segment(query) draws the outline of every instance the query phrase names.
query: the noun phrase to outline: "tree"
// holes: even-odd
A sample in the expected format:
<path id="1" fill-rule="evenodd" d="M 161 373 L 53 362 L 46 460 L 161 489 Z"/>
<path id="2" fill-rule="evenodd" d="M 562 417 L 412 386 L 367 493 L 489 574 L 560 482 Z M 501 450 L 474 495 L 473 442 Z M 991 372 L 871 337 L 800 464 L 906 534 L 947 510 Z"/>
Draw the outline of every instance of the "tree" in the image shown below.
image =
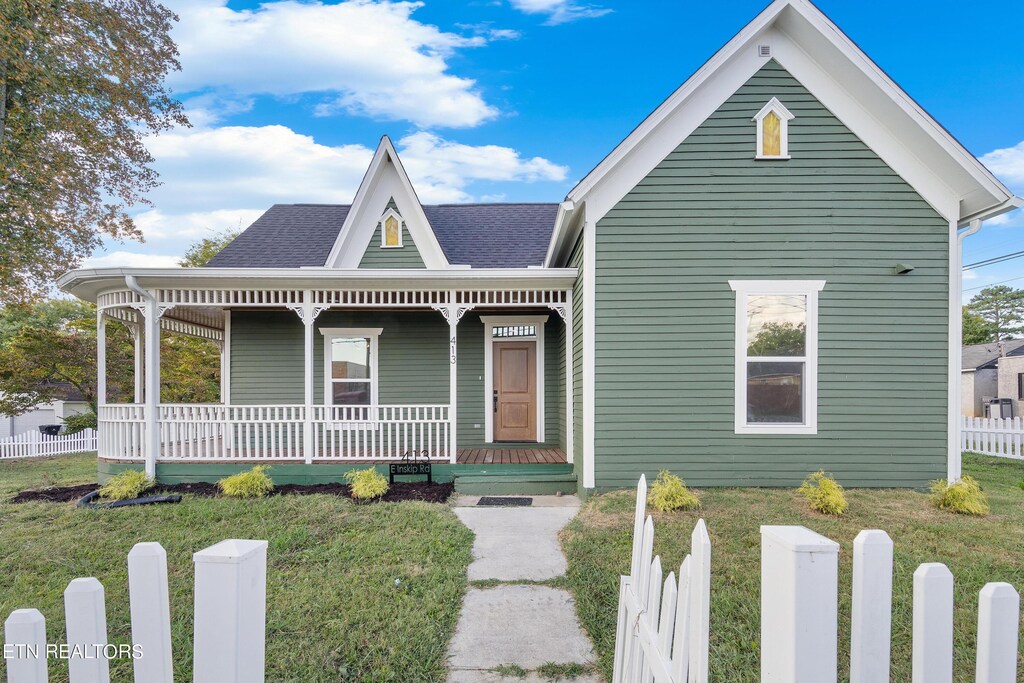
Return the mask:
<path id="1" fill-rule="evenodd" d="M 0 302 L 23 300 L 46 289 L 51 281 L 93 252 L 104 236 L 120 240 L 142 237 L 127 210 L 137 204 L 145 204 L 144 194 L 158 183 L 151 156 L 144 145 L 145 135 L 188 123 L 179 102 L 172 99 L 163 82 L 169 72 L 180 68 L 169 31 L 177 16 L 155 0 L 1 0 L 0 5 L 0 252 Z"/>
<path id="2" fill-rule="evenodd" d="M 967 307 L 972 313 L 978 316 L 990 326 L 995 341 L 1001 341 L 1009 339 L 1018 334 L 1024 333 L 1024 290 L 1017 290 L 1004 285 L 1000 285 L 983 289 L 971 299 Z"/>
<path id="3" fill-rule="evenodd" d="M 981 316 L 971 312 L 967 306 L 964 306 L 962 316 L 962 342 L 964 345 L 983 344 L 994 342 L 996 338 L 994 327 Z"/>
<path id="4" fill-rule="evenodd" d="M 186 251 L 183 257 L 178 261 L 178 265 L 185 267 L 203 267 L 218 253 L 239 235 L 239 231 L 226 230 L 202 239 L 198 242 L 192 244 Z"/>
<path id="5" fill-rule="evenodd" d="M 805 351 L 806 327 L 804 323 L 796 324 L 789 322 L 780 323 L 770 322 L 764 324 L 756 336 L 748 345 L 748 355 L 752 357 L 757 356 L 797 356 L 804 355 Z"/>

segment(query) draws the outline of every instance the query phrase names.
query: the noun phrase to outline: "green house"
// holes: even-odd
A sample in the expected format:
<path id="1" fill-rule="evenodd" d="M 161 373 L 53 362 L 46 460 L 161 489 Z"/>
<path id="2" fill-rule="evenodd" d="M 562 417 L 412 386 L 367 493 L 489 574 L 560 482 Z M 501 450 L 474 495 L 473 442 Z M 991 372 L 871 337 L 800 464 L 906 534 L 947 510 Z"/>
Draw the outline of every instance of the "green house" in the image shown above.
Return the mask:
<path id="1" fill-rule="evenodd" d="M 921 486 L 934 479 L 960 477 L 959 390 L 961 242 L 988 220 L 1022 204 L 813 5 L 803 0 L 777 0 L 755 18 L 621 142 L 559 203 L 422 206 L 397 154 L 385 136 L 351 205 L 275 205 L 202 269 L 79 269 L 60 280 L 63 290 L 98 304 L 101 335 L 107 320 L 126 322 L 136 333 L 136 388 L 133 402 L 103 401 L 99 408 L 100 475 L 139 465 L 165 481 L 211 480 L 264 461 L 280 481 L 334 481 L 348 468 L 415 457 L 432 459 L 436 478 L 454 479 L 461 490 L 524 492 L 599 490 L 633 485 L 639 474 L 671 470 L 696 486 L 792 486 L 816 469 L 828 470 L 849 486 Z M 194 335 L 215 341 L 223 351 L 221 402 L 204 405 L 160 404 L 159 335 Z"/>

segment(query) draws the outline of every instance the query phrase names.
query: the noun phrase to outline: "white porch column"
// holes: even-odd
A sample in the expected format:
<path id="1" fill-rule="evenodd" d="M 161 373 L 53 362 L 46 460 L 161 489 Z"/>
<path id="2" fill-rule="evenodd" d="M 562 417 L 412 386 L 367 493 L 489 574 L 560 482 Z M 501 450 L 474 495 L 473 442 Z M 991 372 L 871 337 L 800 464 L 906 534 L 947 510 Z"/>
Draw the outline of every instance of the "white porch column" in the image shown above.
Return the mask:
<path id="1" fill-rule="evenodd" d="M 134 403 L 139 404 L 143 404 L 145 395 L 144 386 L 144 368 L 145 364 L 144 355 L 144 331 L 142 322 L 141 321 L 129 326 L 133 338 L 134 346 Z"/>
<path id="2" fill-rule="evenodd" d="M 314 305 L 314 299 L 312 290 L 303 290 L 303 303 L 295 305 L 289 305 L 289 308 L 298 314 L 304 326 L 304 406 L 303 443 L 304 460 L 306 464 L 312 463 L 315 449 L 315 432 L 313 419 L 314 403 L 314 365 L 315 355 L 313 346 L 314 340 L 314 324 L 317 317 L 327 307 Z"/>
<path id="3" fill-rule="evenodd" d="M 231 311 L 226 309 L 223 314 L 224 318 L 223 327 L 223 338 L 220 344 L 221 356 L 220 395 L 222 404 L 227 405 L 231 404 L 230 389 L 230 377 Z"/>
<path id="4" fill-rule="evenodd" d="M 435 305 L 434 308 L 440 312 L 448 323 L 449 329 L 449 343 L 450 347 L 449 356 L 449 427 L 450 431 L 449 440 L 449 459 L 452 464 L 457 463 L 457 373 L 458 369 L 457 338 L 457 326 L 462 317 L 473 306 L 463 305 L 458 305 L 453 302 L 454 297 L 450 295 L 448 305 Z"/>
<path id="5" fill-rule="evenodd" d="M 105 313 L 101 310 L 97 310 L 97 387 L 96 391 L 97 413 L 107 402 L 106 379 L 106 318 Z"/>
<path id="6" fill-rule="evenodd" d="M 144 310 L 145 323 L 144 327 L 145 343 L 144 347 L 145 365 L 145 411 L 146 429 L 145 472 L 148 477 L 155 478 L 157 461 L 161 444 L 159 427 L 160 385 L 160 319 L 163 313 L 155 299 L 151 297 L 145 301 Z"/>

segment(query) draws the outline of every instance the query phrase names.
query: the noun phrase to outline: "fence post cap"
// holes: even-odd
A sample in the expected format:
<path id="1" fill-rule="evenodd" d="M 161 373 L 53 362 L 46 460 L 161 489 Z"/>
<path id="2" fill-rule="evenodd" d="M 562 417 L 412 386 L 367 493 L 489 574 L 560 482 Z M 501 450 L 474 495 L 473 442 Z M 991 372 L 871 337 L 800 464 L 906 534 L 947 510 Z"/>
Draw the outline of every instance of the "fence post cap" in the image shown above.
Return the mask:
<path id="1" fill-rule="evenodd" d="M 29 609 L 14 609 L 5 621 L 5 626 L 10 626 L 26 624 L 30 624 L 45 623 L 45 618 L 38 610 L 33 608 Z"/>
<path id="2" fill-rule="evenodd" d="M 194 563 L 239 563 L 260 552 L 265 552 L 268 546 L 268 541 L 261 540 L 227 539 L 193 554 Z"/>
<path id="3" fill-rule="evenodd" d="M 98 591 L 103 591 L 103 587 L 101 583 L 97 578 L 91 577 L 75 578 L 70 582 L 64 592 L 65 595 L 77 593 L 90 593 Z"/>
<path id="4" fill-rule="evenodd" d="M 853 542 L 860 545 L 879 545 L 892 546 L 893 543 L 890 536 L 884 530 L 872 529 L 860 531 Z"/>
<path id="5" fill-rule="evenodd" d="M 770 539 L 792 551 L 799 552 L 814 552 L 838 554 L 841 546 L 834 541 L 803 526 L 786 526 L 762 525 L 761 529 L 762 539 Z"/>
<path id="6" fill-rule="evenodd" d="M 922 563 L 915 571 L 913 575 L 915 579 L 930 580 L 953 580 L 953 575 L 947 566 L 942 563 Z"/>
<path id="7" fill-rule="evenodd" d="M 987 584 L 980 590 L 980 597 L 1001 600 L 1009 599 L 1019 602 L 1019 595 L 1013 585 L 1005 582 L 992 582 Z"/>
<path id="8" fill-rule="evenodd" d="M 128 554 L 129 559 L 136 557 L 154 557 L 166 556 L 166 552 L 159 542 L 141 542 L 134 545 Z"/>

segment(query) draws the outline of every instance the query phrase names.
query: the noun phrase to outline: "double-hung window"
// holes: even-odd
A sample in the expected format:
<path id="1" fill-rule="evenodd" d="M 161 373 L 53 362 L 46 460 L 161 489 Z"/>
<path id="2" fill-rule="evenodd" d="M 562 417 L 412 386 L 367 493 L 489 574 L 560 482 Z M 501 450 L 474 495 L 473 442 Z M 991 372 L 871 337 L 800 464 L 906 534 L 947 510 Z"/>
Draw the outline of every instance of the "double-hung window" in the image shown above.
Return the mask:
<path id="1" fill-rule="evenodd" d="M 818 293 L 825 286 L 825 281 L 742 281 L 736 280 L 728 282 L 736 294 L 735 433 L 740 434 L 815 434 L 817 430 L 817 325 Z"/>
<path id="2" fill-rule="evenodd" d="M 378 396 L 377 347 L 381 328 L 320 328 L 324 338 L 324 400 L 326 405 L 353 407 L 369 407 L 377 404 Z"/>

